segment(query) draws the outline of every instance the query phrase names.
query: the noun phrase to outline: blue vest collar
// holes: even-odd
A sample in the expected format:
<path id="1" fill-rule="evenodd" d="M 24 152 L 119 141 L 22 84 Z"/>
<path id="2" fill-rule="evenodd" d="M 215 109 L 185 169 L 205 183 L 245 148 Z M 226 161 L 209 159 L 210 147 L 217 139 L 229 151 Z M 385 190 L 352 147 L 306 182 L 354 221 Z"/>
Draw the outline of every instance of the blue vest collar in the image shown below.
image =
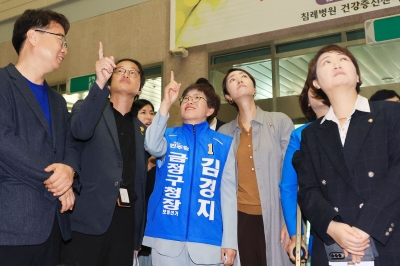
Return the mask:
<path id="1" fill-rule="evenodd" d="M 191 133 L 195 130 L 196 134 L 200 134 L 208 129 L 209 129 L 209 123 L 206 121 L 194 125 L 190 124 L 184 124 L 182 125 L 182 129 Z"/>

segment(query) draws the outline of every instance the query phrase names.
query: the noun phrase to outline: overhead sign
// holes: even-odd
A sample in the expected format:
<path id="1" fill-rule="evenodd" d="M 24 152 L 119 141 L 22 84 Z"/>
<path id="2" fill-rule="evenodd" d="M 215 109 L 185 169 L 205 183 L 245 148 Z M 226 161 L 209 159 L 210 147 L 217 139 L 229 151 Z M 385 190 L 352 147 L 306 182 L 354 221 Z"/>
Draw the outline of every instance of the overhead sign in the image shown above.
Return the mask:
<path id="1" fill-rule="evenodd" d="M 71 78 L 67 80 L 67 86 L 66 90 L 68 94 L 71 93 L 73 93 L 87 91 L 91 88 L 94 83 L 96 79 L 96 75 L 95 74 L 92 74 L 88 75 L 76 77 Z"/>
<path id="2" fill-rule="evenodd" d="M 400 41 L 400 15 L 391 16 L 377 19 L 367 20 L 365 23 L 365 27 L 366 43 L 369 45 L 379 44 L 389 42 L 396 41 Z"/>
<path id="3" fill-rule="evenodd" d="M 182 47 L 188 47 L 200 45 L 252 35 L 329 20 L 398 6 L 400 6 L 400 0 L 301 0 L 281 0 L 277 1 L 263 0 L 171 0 L 170 50 Z"/>

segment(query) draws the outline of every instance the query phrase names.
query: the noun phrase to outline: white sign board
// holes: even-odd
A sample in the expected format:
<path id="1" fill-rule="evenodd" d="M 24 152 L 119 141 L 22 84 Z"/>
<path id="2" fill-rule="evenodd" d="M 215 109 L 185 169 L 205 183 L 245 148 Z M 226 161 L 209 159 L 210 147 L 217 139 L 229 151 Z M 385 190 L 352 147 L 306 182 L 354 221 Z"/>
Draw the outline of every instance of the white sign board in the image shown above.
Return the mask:
<path id="1" fill-rule="evenodd" d="M 170 49 L 194 46 L 226 40 L 287 28 L 354 15 L 377 10 L 398 6 L 400 6 L 400 1 L 394 0 L 281 0 L 171 0 L 171 12 Z"/>

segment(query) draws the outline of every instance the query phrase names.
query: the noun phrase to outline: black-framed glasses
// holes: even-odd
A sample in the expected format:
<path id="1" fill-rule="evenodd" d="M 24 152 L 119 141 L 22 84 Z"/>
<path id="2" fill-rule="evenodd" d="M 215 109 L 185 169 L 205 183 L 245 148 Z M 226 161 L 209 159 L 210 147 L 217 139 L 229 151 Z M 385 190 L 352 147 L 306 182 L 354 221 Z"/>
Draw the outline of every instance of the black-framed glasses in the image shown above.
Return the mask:
<path id="1" fill-rule="evenodd" d="M 180 104 L 189 102 L 190 100 L 194 103 L 198 102 L 201 99 L 205 100 L 207 103 L 207 101 L 204 97 L 197 95 L 193 95 L 195 96 L 187 96 L 179 98 Z"/>
<path id="2" fill-rule="evenodd" d="M 35 31 L 43 33 L 45 33 L 53 35 L 62 37 L 61 42 L 62 40 L 61 46 L 65 48 L 66 49 L 67 49 L 67 45 L 66 36 L 60 33 L 54 33 L 43 30 L 37 29 Z"/>
<path id="3" fill-rule="evenodd" d="M 129 70 L 122 68 L 124 67 L 119 67 L 114 69 L 114 74 L 120 75 L 124 75 L 127 71 L 130 77 L 134 77 L 135 78 L 139 77 L 140 73 L 139 71 L 133 69 Z"/>

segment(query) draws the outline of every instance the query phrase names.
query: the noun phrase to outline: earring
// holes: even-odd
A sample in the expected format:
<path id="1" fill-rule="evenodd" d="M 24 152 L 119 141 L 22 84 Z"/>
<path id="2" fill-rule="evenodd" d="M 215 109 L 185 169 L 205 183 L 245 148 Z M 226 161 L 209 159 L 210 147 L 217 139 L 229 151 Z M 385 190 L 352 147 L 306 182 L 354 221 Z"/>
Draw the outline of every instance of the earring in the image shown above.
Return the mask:
<path id="1" fill-rule="evenodd" d="M 254 98 L 256 95 L 256 93 L 254 93 L 253 96 Z"/>
<path id="2" fill-rule="evenodd" d="M 232 105 L 233 104 L 233 100 L 231 99 L 232 100 L 228 100 L 228 103 Z"/>

